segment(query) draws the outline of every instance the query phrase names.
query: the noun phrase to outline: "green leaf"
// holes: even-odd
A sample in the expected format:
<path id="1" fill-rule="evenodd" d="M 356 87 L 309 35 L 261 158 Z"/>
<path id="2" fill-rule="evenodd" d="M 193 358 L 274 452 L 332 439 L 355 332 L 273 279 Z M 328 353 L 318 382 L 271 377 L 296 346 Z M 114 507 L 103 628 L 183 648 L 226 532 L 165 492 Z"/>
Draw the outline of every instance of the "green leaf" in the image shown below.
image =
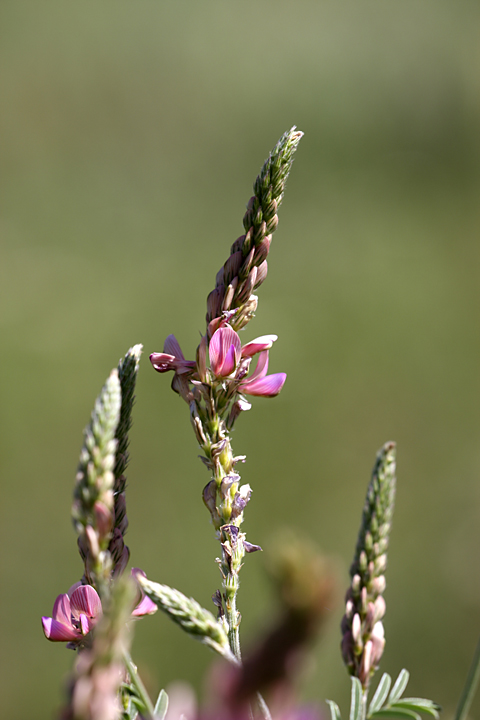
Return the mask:
<path id="1" fill-rule="evenodd" d="M 156 703 L 154 710 L 155 712 L 156 720 L 164 720 L 168 709 L 168 696 L 164 689 L 162 689 L 159 694 Z"/>
<path id="2" fill-rule="evenodd" d="M 340 711 L 338 706 L 335 702 L 330 700 L 326 700 L 327 704 L 329 705 L 331 716 L 331 720 L 341 720 L 341 716 Z"/>
<path id="3" fill-rule="evenodd" d="M 422 720 L 419 714 L 408 709 L 392 708 L 385 708 L 376 712 L 372 715 L 372 719 L 397 720 Z"/>
<path id="4" fill-rule="evenodd" d="M 136 708 L 140 714 L 145 714 L 148 710 L 142 700 L 136 696 L 132 696 L 132 703 Z"/>
<path id="5" fill-rule="evenodd" d="M 361 720 L 362 714 L 362 686 L 360 681 L 357 677 L 352 677 L 351 698 L 351 702 L 349 720 Z"/>
<path id="6" fill-rule="evenodd" d="M 398 701 L 405 690 L 409 680 L 409 673 L 406 669 L 402 669 L 398 677 L 390 694 L 388 701 L 389 704 L 393 704 Z"/>
<path id="7" fill-rule="evenodd" d="M 386 672 L 382 677 L 379 683 L 376 691 L 374 695 L 370 704 L 368 712 L 368 716 L 378 710 L 382 707 L 388 695 L 390 689 L 391 683 L 391 678 Z"/>
<path id="8" fill-rule="evenodd" d="M 405 708 L 417 712 L 423 712 L 432 716 L 437 720 L 440 718 L 439 712 L 440 708 L 436 703 L 427 699 L 419 698 L 405 698 L 398 701 L 391 706 Z"/>

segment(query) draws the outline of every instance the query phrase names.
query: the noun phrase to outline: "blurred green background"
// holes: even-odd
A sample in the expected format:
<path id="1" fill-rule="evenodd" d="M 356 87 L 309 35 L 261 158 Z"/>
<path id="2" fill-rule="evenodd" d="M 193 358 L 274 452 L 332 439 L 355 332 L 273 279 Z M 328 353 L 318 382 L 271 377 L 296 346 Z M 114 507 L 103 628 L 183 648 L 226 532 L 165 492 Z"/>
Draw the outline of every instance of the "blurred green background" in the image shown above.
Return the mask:
<path id="1" fill-rule="evenodd" d="M 0 5 L 2 188 L 0 293 L 1 351 L 2 713 L 11 719 L 54 717 L 74 654 L 43 639 L 39 616 L 51 613 L 54 598 L 82 575 L 69 513 L 82 430 L 106 376 L 131 344 L 144 343 L 131 443 L 128 500 L 132 561 L 156 580 L 176 586 L 206 605 L 219 582 L 216 542 L 199 494 L 209 477 L 200 462 L 186 407 L 169 389 L 169 379 L 153 372 L 147 358 L 173 331 L 190 357 L 204 327 L 205 298 L 237 235 L 254 178 L 279 136 L 294 124 L 305 132 L 290 178 L 257 314 L 243 338 L 274 332 L 280 336 L 271 355 L 271 370 L 288 372 L 287 384 L 277 400 L 254 399 L 254 409 L 237 423 L 233 450 L 248 456 L 242 478 L 255 488 L 245 526 L 250 540 L 267 546 L 274 531 L 291 526 L 340 560 L 345 587 L 366 488 L 377 449 L 388 439 L 398 442 L 398 499 L 387 577 L 386 651 L 381 668 L 395 675 L 405 665 L 413 674 L 408 694 L 431 696 L 451 712 L 462 685 L 480 629 L 480 474 L 479 355 L 480 5 L 474 2 L 356 0 L 351 2 L 205 0 L 201 2 L 5 2 Z M 160 615 L 138 622 L 133 655 L 153 692 L 177 678 L 189 681 L 199 690 L 212 656 Z M 350 687 L 338 653 L 340 606 L 315 653 L 302 686 L 302 698 L 335 698 L 345 709 Z M 259 554 L 247 558 L 239 600 L 245 646 L 263 627 L 273 601 Z"/>

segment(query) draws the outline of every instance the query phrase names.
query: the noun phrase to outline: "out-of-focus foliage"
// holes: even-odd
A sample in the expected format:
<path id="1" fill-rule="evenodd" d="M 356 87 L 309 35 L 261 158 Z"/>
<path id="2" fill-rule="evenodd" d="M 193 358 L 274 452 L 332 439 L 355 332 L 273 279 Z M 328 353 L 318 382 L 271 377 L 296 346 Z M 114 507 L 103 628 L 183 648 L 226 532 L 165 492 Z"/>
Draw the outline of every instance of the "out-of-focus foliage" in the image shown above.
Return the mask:
<path id="1" fill-rule="evenodd" d="M 398 497 L 387 570 L 387 648 L 380 668 L 393 676 L 408 666 L 411 694 L 432 697 L 449 710 L 459 694 L 480 627 L 479 340 L 479 10 L 478 3 L 349 1 L 340 3 L 299 0 L 174 2 L 6 2 L 0 8 L 0 55 L 2 200 L 0 285 L 2 453 L 2 710 L 7 717 L 47 719 L 60 705 L 60 679 L 72 665 L 71 653 L 44 640 L 39 618 L 82 573 L 69 513 L 82 432 L 105 377 L 132 344 L 144 343 L 131 438 L 127 496 L 131 561 L 161 582 L 177 587 L 206 607 L 220 580 L 214 561 L 217 548 L 200 493 L 209 477 L 200 463 L 185 407 L 145 359 L 173 331 L 189 358 L 204 326 L 205 300 L 232 242 L 242 233 L 242 219 L 253 182 L 269 150 L 284 131 L 295 124 L 305 132 L 291 175 L 269 258 L 269 276 L 260 290 L 259 311 L 241 340 L 273 332 L 279 334 L 269 369 L 289 373 L 283 392 L 276 400 L 255 399 L 252 411 L 239 420 L 234 439 L 234 453 L 248 455 L 242 476 L 254 489 L 245 526 L 252 541 L 263 544 L 278 527 L 292 525 L 349 566 L 374 453 L 385 440 L 398 441 Z M 212 658 L 159 614 L 139 622 L 132 654 L 154 695 L 176 677 L 199 683 Z M 334 697 L 345 708 L 350 692 L 339 651 L 340 608 L 316 653 L 304 689 L 305 697 Z M 259 554 L 247 558 L 239 600 L 245 646 L 262 625 L 270 597 Z"/>

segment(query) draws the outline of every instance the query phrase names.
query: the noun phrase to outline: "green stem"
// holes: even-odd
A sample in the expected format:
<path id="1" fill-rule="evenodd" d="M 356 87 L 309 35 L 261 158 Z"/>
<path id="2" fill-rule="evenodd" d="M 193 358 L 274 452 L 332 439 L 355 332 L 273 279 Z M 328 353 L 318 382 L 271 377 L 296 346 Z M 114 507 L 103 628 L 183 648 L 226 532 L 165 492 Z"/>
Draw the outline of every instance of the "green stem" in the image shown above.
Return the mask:
<path id="1" fill-rule="evenodd" d="M 480 641 L 479 639 L 475 652 L 469 671 L 467 678 L 457 709 L 455 716 L 455 720 L 465 720 L 474 697 L 480 677 Z"/>
<path id="2" fill-rule="evenodd" d="M 130 655 L 127 651 L 124 651 L 124 661 L 130 677 L 131 682 L 139 698 L 141 699 L 145 706 L 147 711 L 147 715 L 143 714 L 144 720 L 155 720 L 155 712 L 153 704 L 143 683 L 138 673 L 137 667 L 134 664 Z"/>
<path id="3" fill-rule="evenodd" d="M 241 656 L 238 619 L 236 607 L 236 600 L 237 590 L 226 600 L 226 617 L 228 625 L 228 637 L 231 650 L 238 661 L 241 661 Z"/>
<path id="4" fill-rule="evenodd" d="M 362 720 L 366 720 L 367 710 L 368 688 L 364 688 L 362 692 L 362 698 L 361 703 L 362 707 L 361 712 L 361 718 Z"/>

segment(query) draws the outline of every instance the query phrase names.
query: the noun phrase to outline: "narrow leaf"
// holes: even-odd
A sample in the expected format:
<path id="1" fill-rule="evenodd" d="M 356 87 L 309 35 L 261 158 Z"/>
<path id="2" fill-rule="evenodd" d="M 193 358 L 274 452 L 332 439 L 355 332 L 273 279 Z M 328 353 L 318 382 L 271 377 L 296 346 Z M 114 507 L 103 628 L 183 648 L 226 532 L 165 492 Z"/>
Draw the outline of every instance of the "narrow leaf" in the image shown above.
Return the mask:
<path id="1" fill-rule="evenodd" d="M 405 698 L 391 705 L 395 708 L 404 708 L 416 712 L 423 712 L 434 717 L 437 720 L 438 720 L 440 716 L 438 711 L 440 707 L 431 701 L 418 698 Z"/>
<path id="2" fill-rule="evenodd" d="M 382 677 L 379 683 L 376 691 L 373 697 L 369 707 L 368 716 L 382 707 L 388 695 L 390 689 L 391 683 L 391 678 L 386 672 Z"/>
<path id="3" fill-rule="evenodd" d="M 401 697 L 407 686 L 409 679 L 409 673 L 406 669 L 402 669 L 397 679 L 391 692 L 388 700 L 389 704 L 393 704 L 397 702 Z"/>
<path id="4" fill-rule="evenodd" d="M 352 677 L 351 698 L 351 702 L 349 720 L 361 720 L 362 712 L 362 686 L 360 681 L 357 677 Z"/>
<path id="5" fill-rule="evenodd" d="M 340 711 L 338 706 L 335 702 L 330 700 L 326 700 L 327 704 L 329 705 L 331 716 L 331 720 L 341 720 L 341 716 Z"/>
<path id="6" fill-rule="evenodd" d="M 384 719 L 387 720 L 422 720 L 419 714 L 410 710 L 397 708 L 389 708 L 387 709 L 382 709 L 374 713 L 371 717 L 376 720 Z"/>
<path id="7" fill-rule="evenodd" d="M 156 720 L 164 720 L 168 709 L 168 696 L 164 689 L 162 689 L 159 694 L 157 700 L 156 704 L 154 709 L 155 713 Z"/>
<path id="8" fill-rule="evenodd" d="M 141 699 L 136 696 L 132 696 L 131 700 L 133 705 L 134 705 L 140 714 L 143 714 L 147 712 L 147 709 L 145 705 Z"/>

